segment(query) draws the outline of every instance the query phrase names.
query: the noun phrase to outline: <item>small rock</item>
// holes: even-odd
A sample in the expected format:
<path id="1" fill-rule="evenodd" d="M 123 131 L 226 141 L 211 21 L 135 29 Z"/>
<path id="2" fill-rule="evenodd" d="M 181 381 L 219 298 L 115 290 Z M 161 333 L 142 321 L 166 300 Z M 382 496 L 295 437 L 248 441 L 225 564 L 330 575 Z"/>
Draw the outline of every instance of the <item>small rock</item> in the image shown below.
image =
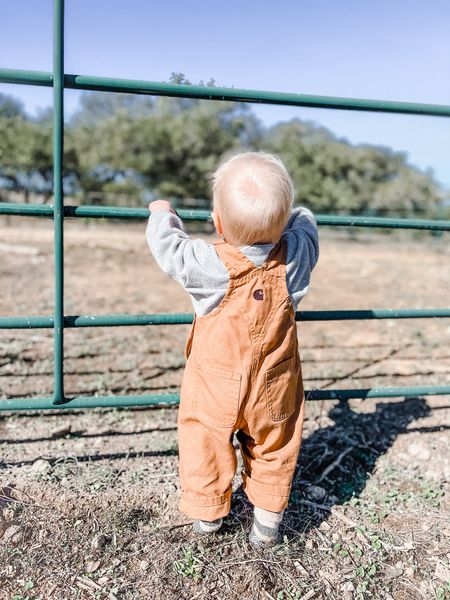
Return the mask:
<path id="1" fill-rule="evenodd" d="M 149 562 L 142 560 L 139 564 L 140 568 L 142 571 L 146 571 L 147 570 L 149 566 Z"/>
<path id="2" fill-rule="evenodd" d="M 101 576 L 97 581 L 98 584 L 102 586 L 106 585 L 108 582 L 109 581 L 107 576 Z"/>
<path id="3" fill-rule="evenodd" d="M 0 488 L 0 511 L 2 510 L 1 509 L 9 504 L 13 501 L 12 498 L 14 490 L 14 484 L 6 484 L 6 485 Z"/>
<path id="4" fill-rule="evenodd" d="M 309 574 L 305 568 L 303 566 L 297 559 L 295 562 L 294 560 L 294 565 L 297 571 L 303 575 L 304 576 L 308 577 L 309 575 Z"/>
<path id="5" fill-rule="evenodd" d="M 311 539 L 307 539 L 305 543 L 305 548 L 311 550 L 309 549 L 313 549 L 314 545 L 313 540 Z"/>
<path id="6" fill-rule="evenodd" d="M 348 581 L 344 583 L 342 587 L 343 591 L 352 592 L 356 589 L 351 581 Z"/>
<path id="7" fill-rule="evenodd" d="M 326 496 L 326 490 L 323 488 L 319 486 L 312 485 L 307 488 L 306 493 L 309 499 L 316 502 L 320 502 L 324 500 Z"/>
<path id="8" fill-rule="evenodd" d="M 7 506 L 7 507 L 3 509 L 3 519 L 7 521 L 11 521 L 14 519 L 15 515 L 14 510 L 12 506 Z"/>
<path id="9" fill-rule="evenodd" d="M 54 429 L 51 434 L 51 438 L 56 438 L 63 437 L 71 433 L 71 424 L 67 424 L 69 425 L 64 425 Z"/>
<path id="10" fill-rule="evenodd" d="M 100 565 L 101 561 L 99 560 L 95 560 L 97 561 L 89 561 L 86 566 L 86 572 L 88 573 L 92 573 L 96 571 Z"/>
<path id="11" fill-rule="evenodd" d="M 450 581 L 450 568 L 447 566 L 442 562 L 438 562 L 435 571 L 434 576 L 442 581 L 446 583 L 446 582 Z"/>
<path id="12" fill-rule="evenodd" d="M 389 567 L 388 565 L 384 571 L 384 573 L 385 579 L 389 580 L 394 579 L 398 577 L 403 574 L 403 569 L 401 568 Z"/>
<path id="13" fill-rule="evenodd" d="M 9 543 L 13 545 L 17 545 L 23 540 L 24 536 L 24 532 L 23 528 L 19 525 L 12 525 L 7 528 L 3 535 L 2 542 Z"/>
<path id="14" fill-rule="evenodd" d="M 107 536 L 103 534 L 97 534 L 93 539 L 91 543 L 91 547 L 96 550 L 103 548 L 106 544 L 108 540 Z"/>
<path id="15" fill-rule="evenodd" d="M 38 459 L 33 463 L 32 468 L 31 466 L 33 472 L 40 474 L 48 474 L 52 469 L 51 464 L 46 460 L 42 459 Z"/>
<path id="16" fill-rule="evenodd" d="M 429 460 L 431 456 L 430 450 L 424 446 L 420 443 L 411 443 L 408 447 L 408 453 L 412 456 L 420 460 Z"/>

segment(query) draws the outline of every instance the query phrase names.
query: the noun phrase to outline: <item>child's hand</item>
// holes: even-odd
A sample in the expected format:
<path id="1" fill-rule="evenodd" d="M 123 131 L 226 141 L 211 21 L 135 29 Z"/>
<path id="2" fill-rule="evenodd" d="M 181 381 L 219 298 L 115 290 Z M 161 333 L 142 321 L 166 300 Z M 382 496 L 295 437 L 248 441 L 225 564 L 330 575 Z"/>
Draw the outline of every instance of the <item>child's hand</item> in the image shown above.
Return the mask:
<path id="1" fill-rule="evenodd" d="M 155 201 L 153 201 L 149 204 L 149 208 L 150 212 L 158 210 L 164 211 L 168 211 L 172 212 L 176 214 L 174 210 L 172 208 L 169 201 L 161 199 Z"/>

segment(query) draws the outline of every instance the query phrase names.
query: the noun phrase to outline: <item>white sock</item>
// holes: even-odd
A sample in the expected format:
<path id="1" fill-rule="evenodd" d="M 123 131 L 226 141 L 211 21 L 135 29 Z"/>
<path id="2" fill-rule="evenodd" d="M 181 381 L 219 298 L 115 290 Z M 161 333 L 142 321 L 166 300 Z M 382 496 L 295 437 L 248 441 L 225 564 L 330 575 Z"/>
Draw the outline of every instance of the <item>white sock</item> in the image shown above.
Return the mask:
<path id="1" fill-rule="evenodd" d="M 206 533 L 211 533 L 216 531 L 221 527 L 223 519 L 220 518 L 211 522 L 207 521 L 199 520 L 199 525 L 201 530 Z"/>
<path id="2" fill-rule="evenodd" d="M 255 507 L 254 510 L 254 515 L 258 522 L 262 525 L 269 528 L 277 530 L 283 518 L 284 510 L 280 512 L 274 512 L 265 510 L 261 508 Z"/>

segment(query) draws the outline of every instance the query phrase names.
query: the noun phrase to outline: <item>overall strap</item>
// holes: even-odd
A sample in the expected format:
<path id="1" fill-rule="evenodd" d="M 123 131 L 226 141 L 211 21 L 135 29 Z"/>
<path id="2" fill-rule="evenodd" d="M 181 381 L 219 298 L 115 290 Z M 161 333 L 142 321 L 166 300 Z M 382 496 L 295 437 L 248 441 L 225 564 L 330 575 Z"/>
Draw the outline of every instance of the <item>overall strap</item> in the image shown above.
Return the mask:
<path id="1" fill-rule="evenodd" d="M 236 247 L 222 240 L 214 241 L 214 247 L 220 259 L 228 271 L 230 278 L 233 279 L 247 274 L 252 271 L 255 267 L 254 263 Z"/>
<path id="2" fill-rule="evenodd" d="M 244 276 L 256 269 L 267 271 L 271 271 L 281 269 L 285 274 L 286 246 L 286 240 L 280 239 L 278 243 L 272 248 L 266 260 L 261 267 L 257 267 L 239 248 L 228 243 L 223 240 L 218 240 L 214 243 L 214 247 L 220 259 L 228 271 L 231 279 Z"/>
<path id="3" fill-rule="evenodd" d="M 268 272 L 271 271 L 279 272 L 285 276 L 286 272 L 287 244 L 287 239 L 281 238 L 277 244 L 273 247 L 268 256 L 265 262 L 262 266 L 263 269 Z"/>

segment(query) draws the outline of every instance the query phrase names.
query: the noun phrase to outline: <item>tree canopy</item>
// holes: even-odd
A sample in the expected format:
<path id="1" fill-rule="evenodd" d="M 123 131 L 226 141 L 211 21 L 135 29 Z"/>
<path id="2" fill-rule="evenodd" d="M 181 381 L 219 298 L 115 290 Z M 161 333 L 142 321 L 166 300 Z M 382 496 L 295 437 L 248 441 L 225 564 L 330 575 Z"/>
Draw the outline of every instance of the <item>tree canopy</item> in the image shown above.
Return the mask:
<path id="1" fill-rule="evenodd" d="M 209 176 L 224 156 L 235 151 L 262 150 L 277 154 L 284 162 L 294 182 L 297 203 L 305 204 L 319 212 L 381 215 L 398 214 L 405 216 L 418 214 L 436 216 L 442 211 L 445 193 L 438 185 L 430 172 L 425 173 L 409 164 L 406 155 L 386 147 L 352 144 L 315 123 L 295 118 L 266 129 L 256 117 L 249 104 L 236 102 L 212 102 L 204 100 L 86 92 L 81 97 L 78 109 L 67 122 L 65 132 L 65 191 L 83 203 L 93 203 L 92 199 L 106 199 L 108 204 L 138 204 L 152 197 L 162 196 L 180 199 L 207 199 L 211 197 Z M 51 111 L 46 110 L 33 119 L 16 98 L 0 94 L 0 197 L 6 198 L 9 191 L 21 192 L 26 202 L 32 192 L 41 194 L 48 200 L 52 189 L 52 144 Z M 172 73 L 170 83 L 190 85 L 189 80 L 181 73 Z M 204 85 L 215 86 L 214 79 L 210 81 Z"/>

